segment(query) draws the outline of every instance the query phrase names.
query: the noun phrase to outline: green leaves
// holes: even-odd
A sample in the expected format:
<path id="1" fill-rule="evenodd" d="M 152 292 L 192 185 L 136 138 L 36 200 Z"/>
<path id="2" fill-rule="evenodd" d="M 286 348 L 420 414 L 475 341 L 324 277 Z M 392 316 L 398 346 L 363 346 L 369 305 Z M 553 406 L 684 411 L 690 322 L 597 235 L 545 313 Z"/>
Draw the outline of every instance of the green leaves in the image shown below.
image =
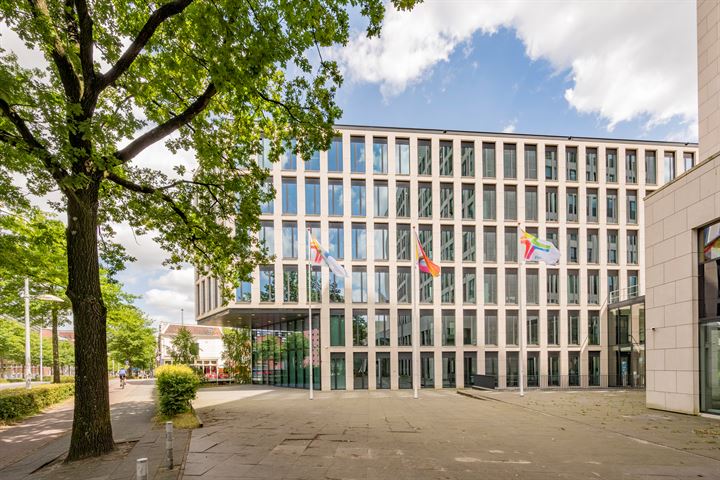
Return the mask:
<path id="1" fill-rule="evenodd" d="M 190 365 L 194 364 L 199 354 L 199 346 L 190 332 L 187 328 L 181 327 L 175 337 L 171 342 L 170 355 L 174 364 Z"/>
<path id="2" fill-rule="evenodd" d="M 148 319 L 137 308 L 127 305 L 122 305 L 108 310 L 107 320 L 108 350 L 112 359 L 122 365 L 127 360 L 132 367 L 143 369 L 150 369 L 154 362 L 156 347 L 156 337 Z"/>

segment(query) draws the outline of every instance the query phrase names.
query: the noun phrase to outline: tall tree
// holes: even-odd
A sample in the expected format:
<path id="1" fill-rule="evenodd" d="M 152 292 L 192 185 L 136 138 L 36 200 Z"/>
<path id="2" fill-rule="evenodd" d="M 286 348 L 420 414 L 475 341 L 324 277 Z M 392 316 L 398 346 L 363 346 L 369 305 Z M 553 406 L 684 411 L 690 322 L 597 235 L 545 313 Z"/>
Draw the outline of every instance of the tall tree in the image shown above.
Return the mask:
<path id="1" fill-rule="evenodd" d="M 171 342 L 171 347 L 169 352 L 174 364 L 191 365 L 195 363 L 199 354 L 199 345 L 187 327 L 181 327 L 176 335 Z"/>
<path id="2" fill-rule="evenodd" d="M 108 310 L 108 348 L 112 359 L 122 364 L 127 361 L 131 372 L 133 367 L 147 369 L 151 367 L 153 363 L 156 349 L 156 339 L 149 320 L 135 307 L 128 305 L 124 305 L 117 308 Z"/>
<path id="3" fill-rule="evenodd" d="M 225 365 L 236 382 L 241 383 L 250 383 L 251 379 L 252 346 L 251 343 L 250 332 L 248 328 L 241 328 L 237 329 L 229 328 L 224 328 L 222 333 L 223 347 L 224 345 L 223 357 Z"/>
<path id="4" fill-rule="evenodd" d="M 228 286 L 248 277 L 254 266 L 265 258 L 255 234 L 259 227 L 260 205 L 274 195 L 263 186 L 268 172 L 251 159 L 261 151 L 261 137 L 271 140 L 270 158 L 277 158 L 286 146 L 306 160 L 314 150 L 329 148 L 334 122 L 342 114 L 333 99 L 342 79 L 336 63 L 323 57 L 323 48 L 349 41 L 349 8 L 357 8 L 368 20 L 367 35 L 378 35 L 384 13 L 383 0 L 213 0 L 168 0 L 156 2 L 72 0 L 0 0 L 0 20 L 23 40 L 27 48 L 42 53 L 49 66 L 45 70 L 24 67 L 12 52 L 0 51 L 0 179 L 15 174 L 23 174 L 32 193 L 42 195 L 57 187 L 63 195 L 61 207 L 67 214 L 68 283 L 67 294 L 72 304 L 76 343 L 76 400 L 68 461 L 104 453 L 113 449 L 106 370 L 106 309 L 101 294 L 97 235 L 112 236 L 108 221 L 125 221 L 139 231 L 157 230 L 156 240 L 170 253 L 169 265 L 189 261 L 197 266 L 200 274 L 212 273 Z M 161 140 L 174 152 L 182 149 L 193 150 L 199 167 L 189 176 L 182 165 L 174 165 L 175 177 L 133 163 L 139 153 Z M 0 194 L 5 198 L 19 194 L 7 180 L 0 180 Z M 409 8 L 416 0 L 391 0 L 396 7 Z"/>
<path id="5" fill-rule="evenodd" d="M 21 324 L 7 318 L 0 318 L 0 376 L 4 375 L 5 366 L 8 362 L 17 363 L 23 363 L 24 359 L 24 330 Z"/>

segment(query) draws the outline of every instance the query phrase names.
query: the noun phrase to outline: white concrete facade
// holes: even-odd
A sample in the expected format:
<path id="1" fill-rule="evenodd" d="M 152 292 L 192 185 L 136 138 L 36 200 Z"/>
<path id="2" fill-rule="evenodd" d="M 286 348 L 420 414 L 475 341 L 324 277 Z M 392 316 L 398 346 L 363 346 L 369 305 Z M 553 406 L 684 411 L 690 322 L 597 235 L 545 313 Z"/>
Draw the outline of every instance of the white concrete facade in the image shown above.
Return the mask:
<path id="1" fill-rule="evenodd" d="M 517 261 L 505 261 L 505 249 L 517 250 L 517 244 L 505 245 L 504 231 L 516 229 L 518 222 L 544 239 L 555 232 L 562 255 L 558 268 L 529 264 L 528 271 L 538 271 L 539 293 L 537 304 L 527 304 L 527 312 L 538 312 L 538 345 L 528 345 L 528 354 L 538 353 L 540 375 L 548 375 L 549 354 L 560 356 L 560 375 L 568 375 L 569 354 L 580 356 L 580 376 L 588 376 L 589 355 L 600 356 L 600 375 L 607 375 L 606 300 L 608 296 L 608 274 L 617 275 L 619 289 L 627 288 L 630 275 L 637 275 L 640 296 L 645 290 L 645 218 L 641 200 L 665 181 L 665 157 L 676 172 L 683 172 L 685 158 L 696 160 L 698 147 L 691 144 L 509 134 L 370 127 L 337 126 L 342 142 L 342 172 L 328 172 L 328 154 L 320 152 L 320 171 L 306 171 L 300 160 L 295 170 L 283 170 L 279 161 L 272 165 L 272 178 L 276 193 L 272 214 L 263 215 L 261 219 L 274 225 L 274 250 L 275 301 L 261 302 L 257 268 L 248 301 L 229 305 L 259 312 L 280 312 L 307 308 L 304 249 L 306 224 L 319 225 L 321 245 L 329 248 L 329 224 L 343 224 L 344 256 L 340 261 L 348 271 L 362 269 L 367 272 L 367 302 L 352 302 L 351 278 L 345 281 L 345 302 L 331 304 L 327 287 L 330 278 L 327 268 L 322 268 L 321 343 L 322 389 L 330 389 L 330 354 L 344 352 L 346 360 L 346 389 L 353 389 L 352 353 L 368 353 L 368 389 L 376 388 L 375 358 L 378 353 L 390 353 L 390 388 L 398 388 L 398 353 L 411 353 L 412 347 L 398 345 L 398 312 L 412 309 L 412 303 L 399 302 L 397 289 L 398 269 L 411 267 L 411 260 L 398 260 L 396 248 L 398 225 L 411 225 L 432 230 L 432 258 L 445 272 L 454 271 L 454 301 L 442 302 L 441 278 L 434 279 L 432 303 L 419 303 L 420 311 L 432 311 L 434 320 L 434 345 L 419 348 L 434 357 L 435 388 L 442 387 L 443 353 L 456 355 L 454 386 L 464 386 L 464 357 L 475 357 L 477 373 L 486 373 L 486 356 L 497 354 L 497 373 L 502 377 L 506 371 L 507 352 L 518 352 L 518 345 L 506 344 L 506 315 L 519 310 L 515 302 L 506 302 L 505 275 L 519 267 Z M 196 279 L 196 317 L 199 323 L 210 323 L 229 307 L 219 303 L 214 278 Z M 354 310 L 368 311 L 368 346 L 353 346 L 352 316 Z M 298 301 L 283 302 L 283 267 L 297 267 L 299 274 Z M 345 313 L 345 346 L 330 346 L 330 310 Z M 352 225 L 364 225 L 367 233 L 367 260 L 352 260 Z M 316 178 L 320 183 L 320 215 L 306 215 L 305 181 Z M 296 258 L 283 258 L 283 221 L 296 225 L 299 236 Z M 375 346 L 375 313 L 389 313 L 390 346 Z M 365 173 L 351 172 L 351 138 L 362 138 L 365 146 Z M 343 187 L 343 215 L 329 215 L 328 194 L 330 182 L 340 182 Z M 366 216 L 352 216 L 351 184 L 365 182 Z M 297 184 L 297 214 L 283 214 L 283 178 Z M 375 301 L 375 270 L 388 269 L 390 282 L 388 303 Z M 431 142 L 432 175 L 418 174 L 418 141 Z M 410 173 L 397 174 L 395 145 L 400 138 L 409 143 Z M 401 183 L 410 185 L 410 217 L 397 217 L 396 186 Z M 374 216 L 374 184 L 388 185 L 388 216 Z M 387 172 L 373 172 L 373 142 L 380 139 L 387 144 Z M 375 260 L 374 226 L 388 229 L 388 259 Z M 432 217 L 419 218 L 418 187 L 427 184 L 432 191 Z M 442 345 L 443 311 L 455 314 L 455 345 Z M 462 218 L 462 187 L 475 188 L 475 219 Z M 454 232 L 454 260 L 441 260 L 441 232 L 444 227 Z M 452 144 L 452 175 L 440 175 L 440 142 Z M 461 145 L 474 146 L 474 176 L 462 176 Z M 453 193 L 454 215 L 441 219 L 441 186 L 449 186 Z M 475 232 L 475 260 L 463 260 L 462 232 L 469 229 Z M 483 230 L 496 229 L 496 259 L 484 259 Z M 463 301 L 463 272 L 475 271 L 475 303 Z M 465 313 L 475 313 L 476 342 L 464 345 L 463 320 Z M 512 144 L 516 151 L 516 178 L 504 176 L 504 150 Z M 531 146 L 537 150 L 537 179 L 525 177 L 525 152 Z M 484 176 L 483 145 L 494 145 L 495 177 Z M 526 220 L 525 190 L 537 190 L 537 220 Z M 496 273 L 496 300 L 485 303 L 483 282 L 485 273 Z M 516 190 L 517 218 L 505 218 L 504 190 Z M 557 150 L 557 179 L 545 179 L 546 151 Z M 558 303 L 548 304 L 548 271 L 559 274 Z M 483 218 L 483 191 L 495 191 L 495 218 Z M 599 343 L 590 345 L 588 319 L 593 312 L 600 315 Z M 557 220 L 546 220 L 546 192 L 557 191 Z M 597 262 L 588 262 L 588 232 L 598 232 L 599 252 Z M 548 315 L 555 313 L 559 316 L 558 343 L 548 343 Z M 597 180 L 586 180 L 587 153 L 597 150 Z M 568 274 L 577 273 L 579 282 L 578 303 L 568 301 Z M 569 342 L 569 311 L 579 313 L 579 341 Z M 568 179 L 567 150 L 577 150 L 577 180 Z M 568 260 L 568 233 L 578 233 L 577 264 Z M 655 155 L 656 182 L 646 183 L 646 153 Z M 587 220 L 587 193 L 597 193 L 597 220 Z M 638 235 L 637 263 L 628 262 L 627 236 Z M 597 302 L 589 302 L 589 273 L 600 275 Z M 617 160 L 615 181 L 607 179 L 607 153 L 615 151 Z M 617 233 L 617 260 L 614 264 L 608 256 L 608 232 Z M 577 221 L 569 221 L 567 197 L 577 191 Z M 629 181 L 626 169 L 627 155 L 633 153 L 636 159 L 636 181 Z M 617 219 L 607 219 L 608 193 L 617 195 Z M 628 197 L 637 195 L 637 221 L 628 221 Z M 486 338 L 486 317 L 490 320 L 496 315 L 496 341 Z"/>

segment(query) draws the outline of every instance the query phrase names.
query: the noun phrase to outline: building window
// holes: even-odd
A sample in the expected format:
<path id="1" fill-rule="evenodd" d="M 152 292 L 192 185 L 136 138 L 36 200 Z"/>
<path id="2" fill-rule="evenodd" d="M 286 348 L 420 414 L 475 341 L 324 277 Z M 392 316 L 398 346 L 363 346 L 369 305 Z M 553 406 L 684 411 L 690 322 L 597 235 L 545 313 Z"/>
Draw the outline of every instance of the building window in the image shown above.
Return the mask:
<path id="1" fill-rule="evenodd" d="M 476 250 L 475 227 L 463 227 L 462 234 L 462 261 L 475 261 L 476 255 Z"/>
<path id="2" fill-rule="evenodd" d="M 412 346 L 412 315 L 410 310 L 398 310 L 397 323 L 398 346 Z"/>
<path id="3" fill-rule="evenodd" d="M 354 223 L 352 226 L 352 260 L 365 260 L 367 256 L 367 240 L 366 225 Z"/>
<path id="4" fill-rule="evenodd" d="M 421 310 L 420 313 L 420 346 L 433 346 L 434 342 L 434 320 L 432 311 L 425 310 Z"/>
<path id="5" fill-rule="evenodd" d="M 524 150 L 524 178 L 528 179 L 537 180 L 537 145 L 525 145 Z"/>
<path id="6" fill-rule="evenodd" d="M 609 223 L 616 224 L 618 221 L 618 197 L 617 190 L 607 190 L 607 222 Z"/>
<path id="7" fill-rule="evenodd" d="M 559 304 L 559 271 L 554 269 L 547 269 L 547 303 L 555 305 Z"/>
<path id="8" fill-rule="evenodd" d="M 597 182 L 598 178 L 597 148 L 586 148 L 586 181 Z"/>
<path id="9" fill-rule="evenodd" d="M 474 143 L 470 142 L 461 142 L 461 175 L 464 177 L 474 177 L 475 175 Z"/>
<path id="10" fill-rule="evenodd" d="M 440 162 L 440 176 L 453 176 L 453 146 L 451 141 L 441 141 L 439 146 Z"/>
<path id="11" fill-rule="evenodd" d="M 275 284 L 274 286 L 275 279 L 274 266 L 261 266 L 260 269 L 259 281 L 260 293 L 260 300 L 263 302 L 273 302 L 275 299 Z"/>
<path id="12" fill-rule="evenodd" d="M 375 182 L 373 187 L 374 191 L 374 213 L 375 217 L 387 217 L 389 213 L 388 200 L 388 186 L 386 182 Z"/>
<path id="13" fill-rule="evenodd" d="M 410 268 L 406 267 L 398 267 L 397 272 L 397 281 L 398 303 L 410 303 L 412 299 L 411 276 L 411 272 Z"/>
<path id="14" fill-rule="evenodd" d="M 397 238 L 396 242 L 397 252 L 397 260 L 410 260 L 411 250 L 410 228 L 409 225 L 398 224 L 396 232 Z"/>
<path id="15" fill-rule="evenodd" d="M 290 143 L 286 144 L 286 148 L 284 154 L 282 158 L 282 163 L 281 167 L 283 171 L 284 170 L 292 171 L 296 170 L 296 155 L 293 151 L 296 143 L 294 139 Z"/>
<path id="16" fill-rule="evenodd" d="M 287 265 L 283 267 L 283 298 L 284 302 L 294 303 L 298 302 L 298 273 L 297 266 L 289 266 Z"/>
<path id="17" fill-rule="evenodd" d="M 410 201 L 409 184 L 404 182 L 397 182 L 396 185 L 396 216 L 400 218 L 408 218 L 410 215 Z"/>
<path id="18" fill-rule="evenodd" d="M 342 137 L 334 137 L 332 141 L 330 149 L 328 152 L 328 172 L 343 172 L 342 143 Z"/>
<path id="19" fill-rule="evenodd" d="M 455 299 L 454 268 L 443 267 L 441 271 L 441 303 L 454 303 Z"/>
<path id="20" fill-rule="evenodd" d="M 598 222 L 598 195 L 597 190 L 593 189 L 588 189 L 586 197 L 587 199 L 587 222 L 596 223 Z"/>
<path id="21" fill-rule="evenodd" d="M 568 304 L 579 304 L 580 295 L 579 280 L 579 274 L 577 270 L 568 270 Z"/>
<path id="22" fill-rule="evenodd" d="M 452 226 L 441 226 L 441 261 L 454 261 L 454 230 Z"/>
<path id="23" fill-rule="evenodd" d="M 454 312 L 450 310 L 442 310 L 442 346 L 455 346 L 456 325 Z"/>
<path id="24" fill-rule="evenodd" d="M 330 302 L 335 303 L 344 303 L 345 299 L 345 277 L 335 275 L 333 272 L 330 272 L 329 283 L 329 292 Z"/>
<path id="25" fill-rule="evenodd" d="M 268 255 L 271 256 L 275 254 L 274 243 L 274 225 L 272 221 L 261 221 L 261 226 L 259 234 L 259 238 L 263 246 L 266 250 Z"/>
<path id="26" fill-rule="evenodd" d="M 578 190 L 573 188 L 574 189 L 567 189 L 566 195 L 567 201 L 567 221 L 572 222 L 578 222 Z"/>
<path id="27" fill-rule="evenodd" d="M 433 236 L 432 227 L 428 225 L 421 225 L 418 230 L 418 238 L 421 245 L 425 253 L 432 259 L 433 245 Z"/>
<path id="28" fill-rule="evenodd" d="M 525 192 L 525 217 L 526 221 L 537 221 L 538 215 L 538 210 L 537 187 L 526 187 Z"/>
<path id="29" fill-rule="evenodd" d="M 350 149 L 351 171 L 353 173 L 366 173 L 365 141 L 364 137 L 351 137 Z"/>
<path id="30" fill-rule="evenodd" d="M 476 270 L 473 268 L 463 268 L 463 304 L 476 304 Z"/>
<path id="31" fill-rule="evenodd" d="M 610 230 L 607 232 L 608 246 L 608 256 L 607 261 L 611 264 L 618 264 L 618 232 L 615 230 Z"/>
<path id="32" fill-rule="evenodd" d="M 274 214 L 274 198 L 269 198 L 268 200 L 262 203 L 260 207 L 262 214 Z M 274 195 L 274 189 L 271 181 L 266 181 L 263 185 L 262 190 L 263 195 Z"/>
<path id="33" fill-rule="evenodd" d="M 483 274 L 484 276 L 484 302 L 486 305 L 495 304 L 497 303 L 497 271 L 494 269 L 485 269 Z"/>
<path id="34" fill-rule="evenodd" d="M 366 216 L 366 186 L 364 181 L 353 181 L 351 184 L 351 197 L 352 207 L 351 211 L 353 216 L 358 216 L 362 217 Z"/>
<path id="35" fill-rule="evenodd" d="M 475 219 L 475 187 L 472 185 L 463 185 L 461 190 L 462 214 L 462 219 Z"/>
<path id="36" fill-rule="evenodd" d="M 627 220 L 629 224 L 637 224 L 637 203 L 638 205 L 637 196 L 637 191 L 627 191 Z"/>
<path id="37" fill-rule="evenodd" d="M 684 171 L 690 170 L 690 169 L 694 167 L 695 163 L 694 158 L 694 154 L 691 152 L 686 152 L 683 154 L 684 162 Z"/>
<path id="38" fill-rule="evenodd" d="M 590 304 L 599 305 L 600 291 L 599 271 L 588 271 L 588 303 Z"/>
<path id="39" fill-rule="evenodd" d="M 675 152 L 664 152 L 664 183 L 667 183 L 675 178 Z"/>
<path id="40" fill-rule="evenodd" d="M 619 295 L 613 295 L 619 292 L 619 277 L 617 271 L 608 271 L 608 294 L 611 298 L 613 297 L 617 298 Z"/>
<path id="41" fill-rule="evenodd" d="M 368 346 L 368 318 L 367 311 L 363 310 L 353 310 L 353 346 Z"/>
<path id="42" fill-rule="evenodd" d="M 418 175 L 432 175 L 432 165 L 431 148 L 431 144 L 430 140 L 418 140 Z"/>
<path id="43" fill-rule="evenodd" d="M 283 214 L 297 214 L 297 185 L 295 179 L 283 178 L 282 181 L 282 202 L 283 208 L 282 210 Z"/>
<path id="44" fill-rule="evenodd" d="M 514 311 L 506 311 L 506 345 L 518 345 L 519 341 L 519 321 L 518 312 Z"/>
<path id="45" fill-rule="evenodd" d="M 530 305 L 535 305 L 539 304 L 539 271 L 536 269 L 530 269 L 526 271 L 526 303 Z"/>
<path id="46" fill-rule="evenodd" d="M 368 353 L 354 352 L 353 355 L 353 384 L 355 390 L 362 390 L 368 388 Z"/>
<path id="47" fill-rule="evenodd" d="M 387 224 L 374 224 L 374 256 L 375 260 L 389 260 L 389 232 Z"/>
<path id="48" fill-rule="evenodd" d="M 408 139 L 395 139 L 395 151 L 396 173 L 404 175 L 409 175 L 410 171 L 410 147 Z"/>
<path id="49" fill-rule="evenodd" d="M 329 223 L 329 251 L 330 255 L 339 260 L 344 258 L 344 229 L 342 223 Z"/>
<path id="50" fill-rule="evenodd" d="M 626 182 L 633 184 L 637 183 L 637 152 L 634 150 L 626 150 Z"/>
<path id="51" fill-rule="evenodd" d="M 507 186 L 504 190 L 504 216 L 505 220 L 517 220 L 517 192 L 516 187 L 512 186 Z"/>
<path id="52" fill-rule="evenodd" d="M 497 313 L 493 311 L 486 310 L 484 320 L 485 345 L 497 345 L 497 334 L 498 330 L 497 321 Z"/>
<path id="53" fill-rule="evenodd" d="M 314 151 L 309 159 L 305 163 L 304 167 L 306 171 L 311 171 L 316 172 L 320 170 L 320 151 Z"/>
<path id="54" fill-rule="evenodd" d="M 657 166 L 656 151 L 646 151 L 645 155 L 646 177 L 646 183 L 654 185 L 657 183 Z"/>
<path id="55" fill-rule="evenodd" d="M 572 181 L 577 181 L 578 179 L 577 173 L 578 169 L 577 154 L 577 147 L 566 147 L 566 176 L 567 180 Z"/>
<path id="56" fill-rule="evenodd" d="M 579 345 L 580 341 L 580 320 L 578 311 L 568 311 L 568 345 Z"/>
<path id="57" fill-rule="evenodd" d="M 504 178 L 508 178 L 513 179 L 517 178 L 517 161 L 516 157 L 517 155 L 516 148 L 516 144 L 503 144 L 503 170 Z"/>
<path id="58" fill-rule="evenodd" d="M 388 171 L 388 147 L 386 138 L 373 137 L 373 172 L 376 173 L 386 174 Z"/>
<path id="59" fill-rule="evenodd" d="M 578 263 L 579 259 L 579 255 L 578 230 L 574 229 L 567 229 L 568 247 L 568 263 Z"/>
<path id="60" fill-rule="evenodd" d="M 423 218 L 432 218 L 432 188 L 430 184 L 422 183 L 418 185 L 418 198 L 419 216 Z"/>
<path id="61" fill-rule="evenodd" d="M 519 245 L 517 237 L 517 229 L 512 227 L 505 228 L 504 237 L 504 258 L 505 262 L 517 262 L 517 256 Z"/>
<path id="62" fill-rule="evenodd" d="M 539 316 L 538 312 L 534 311 L 528 311 L 527 314 L 527 345 L 539 345 Z"/>
<path id="63" fill-rule="evenodd" d="M 508 305 L 518 305 L 518 271 L 515 269 L 506 269 L 505 272 L 505 303 Z"/>
<path id="64" fill-rule="evenodd" d="M 483 167 L 483 178 L 495 178 L 496 174 L 495 143 L 483 143 L 482 147 L 483 151 L 482 159 Z"/>
<path id="65" fill-rule="evenodd" d="M 553 187 L 549 187 L 546 191 L 546 221 L 558 221 L 558 199 L 557 188 Z"/>
<path id="66" fill-rule="evenodd" d="M 557 146 L 545 146 L 545 176 L 546 180 L 558 180 L 558 169 L 557 150 Z"/>
<path id="67" fill-rule="evenodd" d="M 376 310 L 375 317 L 375 346 L 390 346 L 390 329 L 389 312 L 386 310 Z"/>
<path id="68" fill-rule="evenodd" d="M 497 257 L 497 238 L 496 231 L 495 227 L 484 227 L 483 232 L 483 258 L 485 262 L 495 262 Z"/>
<path id="69" fill-rule="evenodd" d="M 627 264 L 638 265 L 638 237 L 637 232 L 633 231 L 628 231 L 626 235 L 627 237 Z"/>
<path id="70" fill-rule="evenodd" d="M 344 311 L 340 310 L 330 310 L 330 346 L 345 346 L 345 320 Z"/>
<path id="71" fill-rule="evenodd" d="M 342 180 L 332 180 L 328 182 L 328 214 L 334 216 L 343 216 L 343 185 Z"/>
<path id="72" fill-rule="evenodd" d="M 600 325 L 599 312 L 595 311 L 589 312 L 588 325 L 588 341 L 589 345 L 600 345 Z"/>
<path id="73" fill-rule="evenodd" d="M 352 301 L 356 303 L 367 303 L 367 272 L 365 267 L 353 267 L 352 276 Z"/>
<path id="74" fill-rule="evenodd" d="M 483 220 L 494 220 L 496 217 L 496 191 L 494 185 L 484 184 L 483 187 Z"/>
<path id="75" fill-rule="evenodd" d="M 628 271 L 627 275 L 628 295 L 629 298 L 633 298 L 639 295 L 638 287 L 639 289 L 639 275 L 637 271 Z"/>
<path id="76" fill-rule="evenodd" d="M 595 264 L 599 263 L 599 236 L 597 230 L 587 230 L 587 259 L 588 263 Z"/>
<path id="77" fill-rule="evenodd" d="M 247 281 L 241 281 L 236 289 L 235 301 L 241 303 L 250 302 L 251 300 L 252 283 Z"/>
<path id="78" fill-rule="evenodd" d="M 548 311 L 547 322 L 547 343 L 550 345 L 559 345 L 560 332 L 559 319 L 559 311 L 551 310 L 553 311 Z"/>
<path id="79" fill-rule="evenodd" d="M 463 345 L 477 345 L 476 320 L 477 322 L 475 311 L 465 311 L 463 314 Z"/>
<path id="80" fill-rule="evenodd" d="M 288 259 L 296 259 L 298 256 L 298 237 L 297 224 L 294 222 L 283 222 L 282 227 L 282 246 L 283 258 Z"/>
<path id="81" fill-rule="evenodd" d="M 260 167 L 267 169 L 272 169 L 272 162 L 270 158 L 270 142 L 268 138 L 263 138 L 261 142 L 261 150 L 258 155 L 258 163 Z"/>
<path id="82" fill-rule="evenodd" d="M 617 170 L 618 163 L 617 162 L 617 149 L 606 149 L 606 181 L 611 183 L 615 183 L 618 181 Z"/>
<path id="83" fill-rule="evenodd" d="M 419 277 L 420 287 L 420 295 L 419 297 L 420 303 L 433 303 L 433 277 L 429 274 L 420 271 Z"/>
<path id="84" fill-rule="evenodd" d="M 441 218 L 453 218 L 454 214 L 454 205 L 453 184 L 441 184 L 440 189 L 440 214 Z"/>
<path id="85" fill-rule="evenodd" d="M 305 200 L 306 214 L 311 215 L 320 215 L 320 183 L 319 179 L 311 179 L 307 178 L 305 182 Z"/>

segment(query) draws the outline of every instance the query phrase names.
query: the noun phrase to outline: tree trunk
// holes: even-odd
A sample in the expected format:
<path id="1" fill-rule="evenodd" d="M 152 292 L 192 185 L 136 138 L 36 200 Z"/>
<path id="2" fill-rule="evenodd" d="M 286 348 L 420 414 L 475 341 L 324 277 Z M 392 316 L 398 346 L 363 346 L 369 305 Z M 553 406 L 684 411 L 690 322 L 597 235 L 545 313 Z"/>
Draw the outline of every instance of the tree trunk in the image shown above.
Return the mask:
<path id="1" fill-rule="evenodd" d="M 75 338 L 75 394 L 73 428 L 67 461 L 105 454 L 114 449 L 110 412 L 107 367 L 106 310 L 101 294 L 97 240 L 98 198 L 99 183 L 92 180 L 87 188 L 67 195 L 68 226 L 66 231 L 68 262 L 68 283 L 67 294 L 72 304 Z"/>
<path id="2" fill-rule="evenodd" d="M 52 335 L 53 363 L 52 367 L 53 373 L 53 383 L 60 383 L 61 379 L 60 379 L 59 350 L 58 327 L 58 312 L 56 308 L 52 308 Z"/>

